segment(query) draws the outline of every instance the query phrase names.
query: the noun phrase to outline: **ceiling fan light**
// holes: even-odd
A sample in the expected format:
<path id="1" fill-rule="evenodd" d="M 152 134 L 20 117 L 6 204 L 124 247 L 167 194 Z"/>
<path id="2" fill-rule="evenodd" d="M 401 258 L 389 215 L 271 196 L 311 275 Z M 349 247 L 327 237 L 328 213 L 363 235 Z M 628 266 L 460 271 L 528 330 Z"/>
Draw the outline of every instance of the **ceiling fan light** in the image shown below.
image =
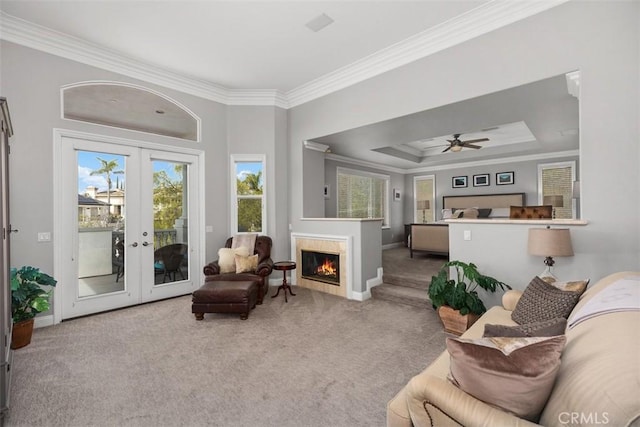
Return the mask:
<path id="1" fill-rule="evenodd" d="M 451 151 L 454 152 L 460 152 L 462 149 L 462 147 L 457 145 L 455 145 L 451 147 Z"/>

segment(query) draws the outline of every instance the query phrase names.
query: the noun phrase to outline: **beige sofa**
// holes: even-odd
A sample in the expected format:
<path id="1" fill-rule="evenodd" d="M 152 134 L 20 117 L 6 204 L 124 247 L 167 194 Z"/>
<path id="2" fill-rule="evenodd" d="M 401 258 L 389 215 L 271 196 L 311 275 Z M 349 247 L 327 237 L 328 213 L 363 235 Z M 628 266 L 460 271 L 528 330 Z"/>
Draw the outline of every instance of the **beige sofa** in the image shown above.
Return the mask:
<path id="1" fill-rule="evenodd" d="M 623 311 L 603 314 L 585 320 L 566 330 L 567 343 L 562 355 L 561 366 L 552 392 L 538 423 L 544 426 L 640 426 L 640 311 Z M 485 403 L 465 393 L 447 380 L 449 369 L 449 356 L 446 351 L 421 373 L 414 377 L 387 405 L 387 426 L 403 426 L 531 426 L 536 425 Z M 466 338 L 477 338 L 482 336 L 485 324 L 515 325 L 510 316 L 521 294 L 519 291 L 508 291 L 503 298 L 503 307 L 497 306 L 491 308 L 461 337 Z M 596 294 L 619 279 L 632 276 L 639 277 L 640 272 L 621 272 L 605 277 L 588 288 L 573 311 L 575 313 Z"/>
<path id="2" fill-rule="evenodd" d="M 409 245 L 411 258 L 413 258 L 413 251 L 424 251 L 432 254 L 447 255 L 449 254 L 449 230 L 447 224 L 438 224 L 432 223 L 430 224 L 411 224 L 411 232 Z"/>

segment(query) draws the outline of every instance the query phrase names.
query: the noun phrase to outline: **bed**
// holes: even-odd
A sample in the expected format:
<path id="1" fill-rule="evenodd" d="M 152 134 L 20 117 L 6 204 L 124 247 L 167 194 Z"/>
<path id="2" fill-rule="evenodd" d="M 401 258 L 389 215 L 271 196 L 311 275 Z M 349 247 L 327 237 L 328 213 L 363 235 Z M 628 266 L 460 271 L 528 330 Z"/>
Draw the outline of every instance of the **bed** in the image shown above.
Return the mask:
<path id="1" fill-rule="evenodd" d="M 442 201 L 443 212 L 445 216 L 451 214 L 450 218 L 464 218 L 464 214 L 470 210 L 476 211 L 480 216 L 474 214 L 473 218 L 509 218 L 510 206 L 525 206 L 526 197 L 525 193 L 507 193 L 503 194 L 469 195 L 443 196 Z M 409 243 L 410 255 L 413 259 L 413 251 L 419 251 L 430 254 L 449 256 L 449 245 L 448 224 L 443 221 L 433 223 L 412 223 L 410 229 Z M 438 217 L 439 221 L 443 219 L 442 213 Z"/>

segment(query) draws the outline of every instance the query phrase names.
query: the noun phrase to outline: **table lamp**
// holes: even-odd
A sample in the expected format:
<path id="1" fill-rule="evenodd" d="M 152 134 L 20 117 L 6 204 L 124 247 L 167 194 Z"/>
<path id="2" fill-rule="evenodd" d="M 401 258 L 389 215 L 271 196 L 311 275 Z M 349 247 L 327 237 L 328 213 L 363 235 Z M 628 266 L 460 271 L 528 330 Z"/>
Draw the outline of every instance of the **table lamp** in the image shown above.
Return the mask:
<path id="1" fill-rule="evenodd" d="M 569 256 L 574 256 L 571 239 L 570 229 L 548 228 L 530 228 L 528 234 L 528 253 L 532 255 L 545 257 L 544 263 L 547 267 L 539 277 L 552 279 L 553 281 L 557 280 L 552 272 L 552 268 L 555 262 L 552 257 Z"/>
<path id="2" fill-rule="evenodd" d="M 564 207 L 564 203 L 563 196 L 561 195 L 548 195 L 543 197 L 543 204 L 546 205 L 551 205 L 552 207 L 552 218 L 555 219 L 556 217 L 556 207 Z"/>
<path id="3" fill-rule="evenodd" d="M 430 209 L 430 201 L 428 200 L 418 200 L 417 203 L 417 208 L 418 210 L 422 210 L 423 215 L 422 222 L 425 223 L 427 222 L 425 216 L 425 211 L 429 209 Z"/>

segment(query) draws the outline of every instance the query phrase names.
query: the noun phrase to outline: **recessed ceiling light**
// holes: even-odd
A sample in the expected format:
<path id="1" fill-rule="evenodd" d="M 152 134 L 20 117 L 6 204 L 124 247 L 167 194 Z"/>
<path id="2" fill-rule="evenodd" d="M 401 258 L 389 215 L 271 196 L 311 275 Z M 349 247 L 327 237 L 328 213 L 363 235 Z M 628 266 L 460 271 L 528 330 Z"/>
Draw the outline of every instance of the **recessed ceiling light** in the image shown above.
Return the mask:
<path id="1" fill-rule="evenodd" d="M 310 21 L 305 24 L 307 28 L 315 32 L 317 32 L 323 29 L 335 21 L 330 17 L 324 13 L 322 13 Z"/>

